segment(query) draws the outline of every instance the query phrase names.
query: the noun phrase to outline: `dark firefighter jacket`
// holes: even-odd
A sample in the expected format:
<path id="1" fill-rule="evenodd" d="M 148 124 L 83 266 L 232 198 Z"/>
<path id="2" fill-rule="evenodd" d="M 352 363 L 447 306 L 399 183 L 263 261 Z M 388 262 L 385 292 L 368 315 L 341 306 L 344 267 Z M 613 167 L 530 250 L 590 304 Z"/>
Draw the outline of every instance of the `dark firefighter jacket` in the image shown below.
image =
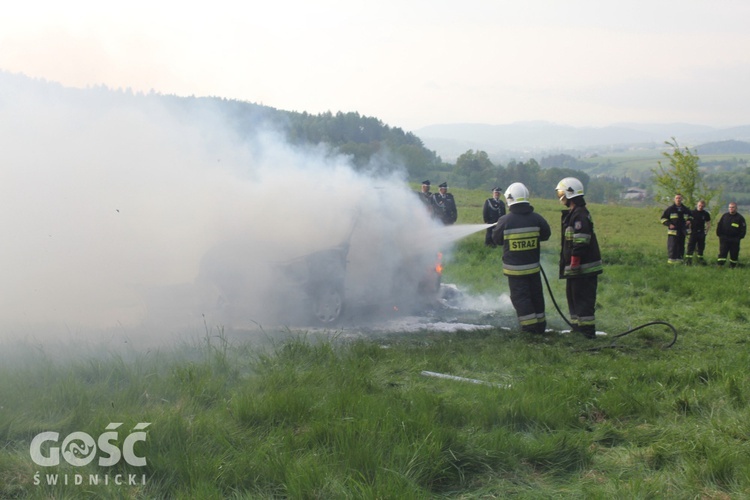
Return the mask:
<path id="1" fill-rule="evenodd" d="M 572 210 L 562 210 L 562 220 L 560 266 L 560 278 L 567 279 L 603 273 L 603 267 L 598 242 L 594 230 L 594 225 L 590 214 L 585 205 L 585 200 L 581 199 Z M 580 258 L 580 268 L 575 270 L 571 269 L 571 256 L 576 256 Z"/>
<path id="2" fill-rule="evenodd" d="M 539 273 L 540 269 L 540 241 L 547 241 L 551 235 L 550 226 L 542 216 L 534 212 L 534 207 L 527 203 L 519 203 L 509 206 L 509 213 L 500 218 L 493 232 L 493 240 L 496 245 L 503 245 L 503 273 L 508 276 L 518 276 Z"/>
<path id="3" fill-rule="evenodd" d="M 686 234 L 686 224 L 691 215 L 690 210 L 684 205 L 677 206 L 675 203 L 670 206 L 663 212 L 660 222 L 668 228 L 668 235 L 673 236 L 682 235 Z M 669 225 L 673 225 L 674 229 L 669 229 Z"/>
<path id="4" fill-rule="evenodd" d="M 705 233 L 706 223 L 711 221 L 710 213 L 706 210 L 698 210 L 696 209 L 691 212 L 690 218 L 691 222 L 691 233 L 698 235 L 704 235 Z"/>
<path id="5" fill-rule="evenodd" d="M 728 212 L 723 214 L 719 222 L 716 227 L 716 235 L 721 239 L 728 241 L 738 241 L 744 238 L 746 234 L 746 225 L 744 217 L 740 213 L 731 214 Z"/>
<path id="6" fill-rule="evenodd" d="M 429 192 L 430 191 L 424 192 L 418 191 L 420 192 L 416 192 L 420 200 L 424 205 L 430 215 L 433 215 L 432 198 L 433 193 Z"/>
<path id="7" fill-rule="evenodd" d="M 486 200 L 483 207 L 483 219 L 486 224 L 492 224 L 496 222 L 502 216 L 506 214 L 505 205 L 501 199 L 495 200 L 494 197 Z"/>
<path id="8" fill-rule="evenodd" d="M 450 225 L 456 222 L 457 218 L 457 209 L 453 195 L 450 192 L 443 195 L 438 192 L 433 194 L 431 198 L 434 215 L 446 225 Z"/>

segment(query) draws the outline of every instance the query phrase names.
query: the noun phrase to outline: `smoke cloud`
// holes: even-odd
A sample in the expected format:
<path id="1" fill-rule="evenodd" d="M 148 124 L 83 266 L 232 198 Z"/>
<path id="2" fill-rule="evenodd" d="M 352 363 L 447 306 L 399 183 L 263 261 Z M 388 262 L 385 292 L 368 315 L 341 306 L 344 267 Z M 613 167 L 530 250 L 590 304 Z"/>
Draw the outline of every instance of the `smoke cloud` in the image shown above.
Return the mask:
<path id="1" fill-rule="evenodd" d="M 327 150 L 291 148 L 274 130 L 260 129 L 251 138 L 241 137 L 209 100 L 195 100 L 190 110 L 167 107 L 159 96 L 140 96 L 102 89 L 74 90 L 47 83 L 1 75 L 3 90 L 0 100 L 0 132 L 2 163 L 0 178 L 0 225 L 6 235 L 0 249 L 4 285 L 0 294 L 0 328 L 6 337 L 61 329 L 77 331 L 156 324 L 172 328 L 193 322 L 239 326 L 257 321 L 290 324 L 301 319 L 303 302 L 299 277 L 284 271 L 304 256 L 349 242 L 346 291 L 348 304 L 387 300 L 404 268 L 426 268 L 439 250 L 446 251 L 455 237 L 435 225 L 399 173 L 380 173 L 375 166 L 366 174 L 354 171 L 344 157 L 330 155 Z"/>

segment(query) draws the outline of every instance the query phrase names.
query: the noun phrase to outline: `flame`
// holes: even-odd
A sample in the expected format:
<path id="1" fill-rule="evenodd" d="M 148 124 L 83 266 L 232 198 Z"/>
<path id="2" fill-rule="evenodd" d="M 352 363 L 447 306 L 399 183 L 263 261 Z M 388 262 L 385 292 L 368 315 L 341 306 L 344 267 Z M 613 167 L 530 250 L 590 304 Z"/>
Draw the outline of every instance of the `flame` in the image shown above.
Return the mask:
<path id="1" fill-rule="evenodd" d="M 435 267 L 435 271 L 440 275 L 442 275 L 443 268 L 442 261 L 442 257 L 443 255 L 440 251 L 437 255 L 437 261 Z"/>

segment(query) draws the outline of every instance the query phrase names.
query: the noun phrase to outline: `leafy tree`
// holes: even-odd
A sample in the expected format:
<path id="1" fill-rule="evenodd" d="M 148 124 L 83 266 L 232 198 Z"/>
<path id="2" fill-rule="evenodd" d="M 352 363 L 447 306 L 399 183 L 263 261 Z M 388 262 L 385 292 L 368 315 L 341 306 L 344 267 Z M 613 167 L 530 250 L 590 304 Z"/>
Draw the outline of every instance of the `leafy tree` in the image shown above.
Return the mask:
<path id="1" fill-rule="evenodd" d="M 499 164 L 489 173 L 488 181 L 495 187 L 500 187 L 503 193 L 509 184 L 507 181 L 508 177 L 507 178 L 506 168 Z"/>
<path id="2" fill-rule="evenodd" d="M 518 162 L 512 159 L 508 164 L 505 170 L 505 175 L 506 179 L 504 183 L 505 186 L 515 182 L 522 182 L 529 190 L 533 196 L 542 197 L 547 186 L 541 186 L 539 180 L 539 176 L 541 169 L 537 161 L 533 158 L 525 162 Z"/>
<path id="3" fill-rule="evenodd" d="M 429 178 L 431 174 L 436 168 L 436 158 L 435 153 L 424 148 L 425 147 L 409 144 L 405 144 L 398 146 L 395 150 L 396 156 L 402 160 L 407 167 L 409 176 L 413 179 L 418 180 Z"/>
<path id="4" fill-rule="evenodd" d="M 490 173 L 494 167 L 487 153 L 483 151 L 478 151 L 468 150 L 457 158 L 455 170 L 457 174 L 466 179 L 466 187 L 470 189 L 475 189 L 481 186 L 489 177 Z"/>
<path id="5" fill-rule="evenodd" d="M 660 160 L 658 164 L 658 168 L 652 169 L 654 183 L 656 187 L 655 200 L 663 204 L 669 204 L 677 192 L 683 195 L 684 204 L 689 207 L 694 207 L 699 199 L 704 199 L 708 207 L 712 199 L 719 195 L 718 190 L 710 190 L 703 179 L 699 167 L 700 160 L 697 154 L 692 151 L 687 147 L 681 149 L 674 137 L 669 141 L 664 142 L 671 147 L 673 151 L 661 153 L 668 159 L 669 166 L 665 167 Z"/>
<path id="6" fill-rule="evenodd" d="M 278 116 L 279 128 L 285 131 L 291 144 L 315 144 L 326 143 L 333 151 L 349 156 L 354 167 L 358 169 L 372 168 L 373 162 L 381 168 L 398 168 L 405 167 L 410 178 L 417 180 L 431 172 L 444 170 L 444 164 L 438 155 L 433 151 L 426 149 L 420 139 L 412 133 L 386 125 L 379 119 L 361 115 L 356 112 L 327 112 L 315 115 L 307 113 L 287 112 L 278 111 L 274 116 Z M 250 132 L 255 127 L 246 127 Z"/>
<path id="7" fill-rule="evenodd" d="M 576 169 L 576 170 L 590 167 L 590 164 L 567 154 L 548 155 L 540 160 L 540 166 L 544 169 L 552 168 L 567 169 Z"/>

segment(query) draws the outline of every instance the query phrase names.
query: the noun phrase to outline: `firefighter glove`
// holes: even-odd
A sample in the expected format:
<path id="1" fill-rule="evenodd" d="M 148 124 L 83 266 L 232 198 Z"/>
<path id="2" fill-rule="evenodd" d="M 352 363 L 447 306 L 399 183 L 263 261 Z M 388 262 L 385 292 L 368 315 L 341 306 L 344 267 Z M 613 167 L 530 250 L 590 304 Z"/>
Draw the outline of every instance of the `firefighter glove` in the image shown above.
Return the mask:
<path id="1" fill-rule="evenodd" d="M 572 271 L 576 271 L 580 269 L 580 265 L 581 265 L 579 256 L 571 256 L 570 268 Z"/>

